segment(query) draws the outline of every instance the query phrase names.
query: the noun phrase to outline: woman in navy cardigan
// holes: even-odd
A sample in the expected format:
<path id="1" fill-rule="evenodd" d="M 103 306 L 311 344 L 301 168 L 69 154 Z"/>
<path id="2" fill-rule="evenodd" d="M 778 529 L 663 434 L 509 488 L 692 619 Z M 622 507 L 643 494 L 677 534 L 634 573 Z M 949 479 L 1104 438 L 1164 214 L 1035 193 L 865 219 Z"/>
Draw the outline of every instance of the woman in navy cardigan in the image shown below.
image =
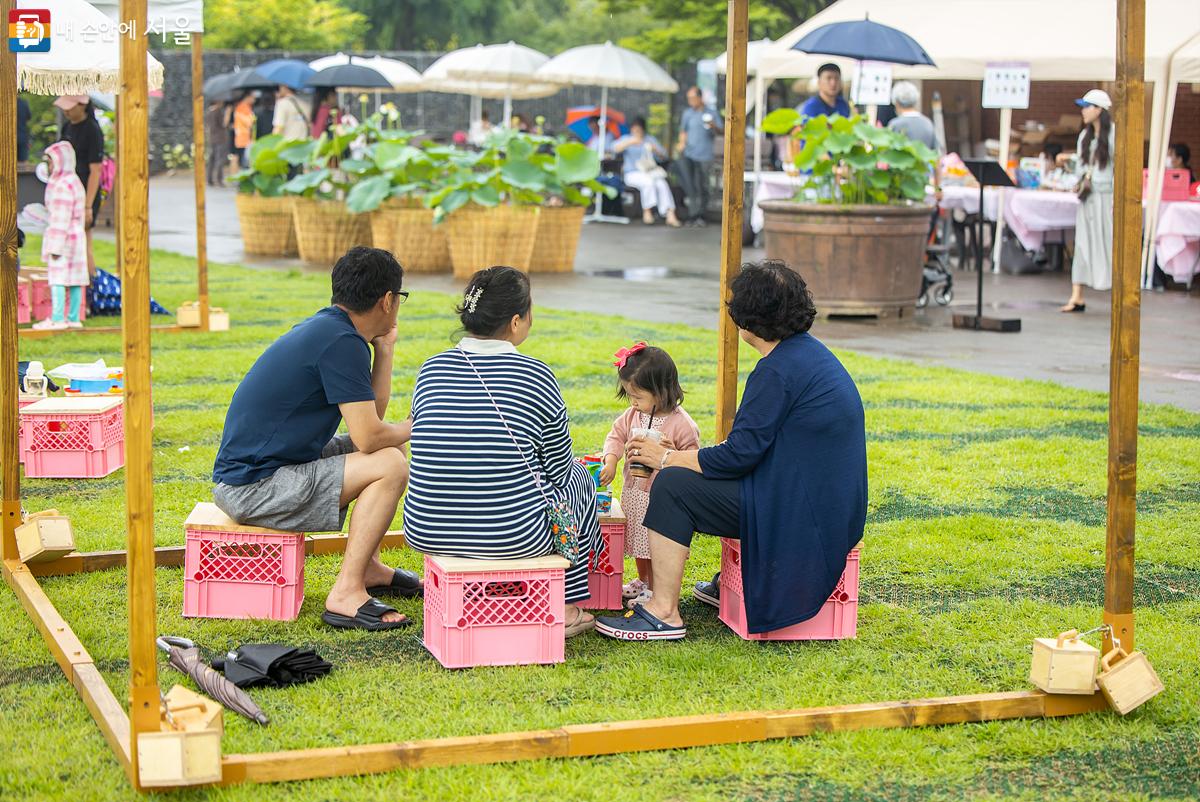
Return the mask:
<path id="1" fill-rule="evenodd" d="M 835 588 L 849 553 L 863 535 L 867 503 L 867 469 L 863 404 L 853 381 L 838 359 L 808 331 L 817 311 L 803 279 L 780 261 L 745 265 L 733 284 L 728 310 L 743 340 L 763 355 L 748 379 L 728 440 L 698 451 L 678 451 L 650 440 L 636 440 L 629 444 L 627 459 L 663 471 L 653 485 L 645 521 L 650 537 L 654 598 L 618 618 L 597 618 L 598 633 L 623 640 L 675 640 L 687 635 L 678 607 L 683 572 L 694 532 L 740 539 L 745 604 L 749 632 L 770 632 L 814 617 Z M 713 604 L 717 592 L 715 582 L 699 584 L 696 597 Z"/>

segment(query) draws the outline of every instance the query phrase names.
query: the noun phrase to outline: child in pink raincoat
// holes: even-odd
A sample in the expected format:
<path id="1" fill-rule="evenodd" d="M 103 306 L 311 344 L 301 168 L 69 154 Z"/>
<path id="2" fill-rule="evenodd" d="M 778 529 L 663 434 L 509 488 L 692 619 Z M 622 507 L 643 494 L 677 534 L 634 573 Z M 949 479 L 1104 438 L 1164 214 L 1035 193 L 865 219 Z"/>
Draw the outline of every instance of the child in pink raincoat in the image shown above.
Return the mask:
<path id="1" fill-rule="evenodd" d="M 72 145 L 64 140 L 47 147 L 45 154 L 51 169 L 45 192 L 45 205 L 49 214 L 49 224 L 43 236 L 42 258 L 47 268 L 52 304 L 52 317 L 34 325 L 34 329 L 51 329 L 82 328 L 80 313 L 85 287 L 90 283 L 87 258 L 85 222 L 85 190 L 75 171 L 76 157 Z"/>

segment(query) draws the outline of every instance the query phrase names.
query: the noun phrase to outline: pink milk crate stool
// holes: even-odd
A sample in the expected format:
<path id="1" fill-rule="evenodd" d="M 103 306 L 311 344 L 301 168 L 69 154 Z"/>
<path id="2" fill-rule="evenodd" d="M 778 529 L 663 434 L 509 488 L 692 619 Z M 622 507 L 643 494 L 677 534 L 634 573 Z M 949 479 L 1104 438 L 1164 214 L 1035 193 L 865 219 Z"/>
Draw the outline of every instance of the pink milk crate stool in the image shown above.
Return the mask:
<path id="1" fill-rule="evenodd" d="M 558 556 L 505 560 L 482 560 L 424 555 L 424 646 L 445 668 L 563 663 L 565 657 L 565 570 L 569 562 Z"/>
<path id="2" fill-rule="evenodd" d="M 196 504 L 185 523 L 184 597 L 183 616 L 234 619 L 263 619 L 289 621 L 297 619 L 304 597 L 305 534 L 237 524 L 210 501 Z"/>
<path id="3" fill-rule="evenodd" d="M 43 399 L 43 396 L 37 395 L 30 395 L 23 393 L 19 393 L 18 400 L 18 411 L 26 407 Z M 25 445 L 24 428 L 20 426 L 20 416 L 18 413 L 18 462 L 23 463 L 24 459 Z"/>
<path id="4" fill-rule="evenodd" d="M 27 478 L 101 478 L 124 466 L 123 400 L 120 396 L 108 397 L 78 397 L 46 398 L 20 409 L 21 451 Z"/>
<path id="5" fill-rule="evenodd" d="M 624 602 L 622 594 L 624 563 L 624 547 L 626 531 L 626 520 L 618 501 L 614 498 L 609 513 L 600 514 L 599 519 L 601 536 L 606 548 L 598 566 L 590 566 L 588 577 L 589 598 L 578 604 L 585 609 L 608 610 L 622 609 Z"/>
<path id="6" fill-rule="evenodd" d="M 32 322 L 32 284 L 30 280 L 23 276 L 18 276 L 17 291 L 17 321 L 18 325 L 28 324 Z"/>
<path id="7" fill-rule="evenodd" d="M 855 548 L 848 555 L 845 569 L 829 599 L 813 618 L 785 628 L 765 633 L 748 633 L 740 564 L 740 540 L 721 538 L 722 548 L 719 618 L 744 640 L 836 640 L 856 637 L 858 604 L 859 572 L 859 549 Z"/>

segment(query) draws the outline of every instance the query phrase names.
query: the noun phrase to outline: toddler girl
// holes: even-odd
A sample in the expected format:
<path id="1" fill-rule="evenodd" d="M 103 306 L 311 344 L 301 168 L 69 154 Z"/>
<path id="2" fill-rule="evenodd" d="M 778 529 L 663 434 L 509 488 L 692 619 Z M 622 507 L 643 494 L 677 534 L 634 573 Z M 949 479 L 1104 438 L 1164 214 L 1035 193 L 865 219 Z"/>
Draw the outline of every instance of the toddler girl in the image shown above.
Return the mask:
<path id="1" fill-rule="evenodd" d="M 681 406 L 684 394 L 680 386 L 676 365 L 664 350 L 640 342 L 616 352 L 618 372 L 618 397 L 628 399 L 630 406 L 614 423 L 605 441 L 601 484 L 610 484 L 635 429 L 648 429 L 661 433 L 661 443 L 677 451 L 699 448 L 699 431 L 695 422 Z M 644 480 L 630 475 L 630 465 L 625 463 L 621 503 L 626 519 L 625 554 L 636 559 L 638 578 L 624 585 L 623 597 L 629 600 L 627 606 L 648 601 L 652 596 L 652 577 L 648 534 L 643 522 L 654 474 Z"/>
<path id="2" fill-rule="evenodd" d="M 84 291 L 89 282 L 85 221 L 85 190 L 75 171 L 76 156 L 72 145 L 65 140 L 50 145 L 45 152 L 51 169 L 45 192 L 45 205 L 49 214 L 49 223 L 43 236 L 42 257 L 47 269 L 52 301 L 52 317 L 33 325 L 34 329 L 51 329 L 82 328 L 80 312 Z M 66 299 L 69 287 L 69 305 Z"/>

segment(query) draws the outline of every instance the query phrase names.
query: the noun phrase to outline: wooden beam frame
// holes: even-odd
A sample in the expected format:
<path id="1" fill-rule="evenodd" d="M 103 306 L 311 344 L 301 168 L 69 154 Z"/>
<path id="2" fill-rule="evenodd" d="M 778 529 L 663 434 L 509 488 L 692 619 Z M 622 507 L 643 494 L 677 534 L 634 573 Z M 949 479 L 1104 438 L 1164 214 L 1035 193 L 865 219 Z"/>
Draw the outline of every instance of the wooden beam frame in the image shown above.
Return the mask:
<path id="1" fill-rule="evenodd" d="M 740 270 L 744 211 L 745 125 L 748 24 L 748 0 L 728 0 L 727 59 L 725 102 L 723 185 L 723 207 L 720 282 L 720 302 L 718 312 L 718 365 L 716 411 L 716 442 L 726 440 L 732 426 L 737 404 L 739 331 L 727 312 L 726 305 L 731 296 L 731 285 Z"/>
<path id="2" fill-rule="evenodd" d="M 68 554 L 54 560 L 28 565 L 30 571 L 35 577 L 62 576 L 108 570 L 125 567 L 127 563 L 127 550 L 109 550 Z M 305 540 L 305 555 L 317 555 L 344 553 L 348 535 L 332 533 L 307 536 Z M 167 546 L 154 548 L 155 568 L 183 567 L 185 546 Z M 397 530 L 385 534 L 382 544 L 382 548 L 403 548 L 405 544 L 403 533 Z"/>
<path id="3" fill-rule="evenodd" d="M 154 650 L 154 565 L 177 563 L 180 549 L 153 549 L 149 411 L 148 232 L 146 228 L 146 87 L 144 39 L 122 40 L 121 151 L 119 245 L 133 311 L 123 319 L 127 385 L 126 443 L 128 551 L 72 555 L 38 569 L 53 573 L 98 570 L 128 562 L 132 710 L 127 717 L 73 631 L 42 591 L 34 574 L 17 560 L 12 534 L 19 511 L 19 474 L 16 469 L 16 389 L 0 381 L 4 465 L 2 563 L 4 577 L 40 631 L 57 663 L 78 691 L 134 785 L 138 786 L 135 747 L 139 733 L 158 729 L 157 665 Z M 597 755 L 756 741 L 879 727 L 910 727 L 1078 714 L 1107 709 L 1103 696 L 1058 696 L 1029 691 L 849 705 L 786 711 L 758 711 L 567 726 L 550 730 L 225 756 L 222 783 L 269 782 L 367 774 L 399 769 Z M 1130 146 L 1140 132 L 1145 0 L 1118 0 L 1117 100 L 1113 111 L 1118 120 L 1116 234 L 1114 279 L 1105 617 L 1125 646 L 1132 647 L 1133 499 L 1136 462 L 1139 295 L 1135 210 L 1141 149 Z M 734 86 L 727 129 L 726 210 L 740 224 L 742 177 L 740 123 L 743 112 L 747 0 L 729 0 L 729 80 Z M 0 191 L 0 281 L 5 292 L 0 301 L 0 370 L 16 375 L 15 298 L 8 271 L 15 254 L 15 189 Z M 0 51 L 0 123 L 11 129 L 15 63 L 12 54 Z M 736 394 L 736 338 L 730 350 L 722 339 L 720 392 Z M 733 231 L 727 218 L 723 232 L 722 294 L 726 293 L 741 248 L 729 242 Z M 137 25 L 146 17 L 146 0 L 121 0 L 121 17 Z M 335 535 L 309 539 L 313 554 L 344 549 L 345 539 Z M 12 137 L 0 136 L 0 172 L 13 164 Z M 732 422 L 732 406 L 719 407 L 719 428 Z M 11 8 L 13 0 L 0 0 L 0 10 Z"/>

